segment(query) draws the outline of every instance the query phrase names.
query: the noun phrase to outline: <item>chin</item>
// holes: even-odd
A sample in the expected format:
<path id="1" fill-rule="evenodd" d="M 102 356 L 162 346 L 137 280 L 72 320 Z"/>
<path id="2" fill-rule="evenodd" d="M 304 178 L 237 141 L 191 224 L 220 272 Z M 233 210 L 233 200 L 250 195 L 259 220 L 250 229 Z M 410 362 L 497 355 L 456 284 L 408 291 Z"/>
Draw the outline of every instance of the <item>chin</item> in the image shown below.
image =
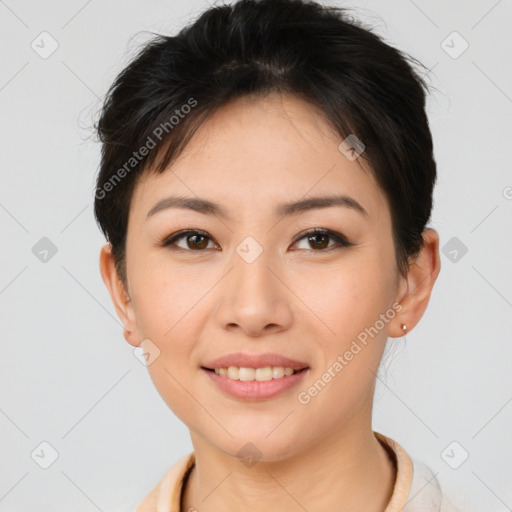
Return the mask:
<path id="1" fill-rule="evenodd" d="M 272 462 L 285 460 L 295 454 L 297 450 L 297 444 L 290 438 L 289 433 L 283 429 L 283 438 L 278 437 L 274 431 L 269 437 L 269 431 L 261 432 L 255 432 L 230 439 L 227 446 L 217 445 L 218 448 L 228 455 L 234 457 L 242 459 L 248 467 L 255 462 Z M 269 439 L 275 435 L 275 439 Z"/>

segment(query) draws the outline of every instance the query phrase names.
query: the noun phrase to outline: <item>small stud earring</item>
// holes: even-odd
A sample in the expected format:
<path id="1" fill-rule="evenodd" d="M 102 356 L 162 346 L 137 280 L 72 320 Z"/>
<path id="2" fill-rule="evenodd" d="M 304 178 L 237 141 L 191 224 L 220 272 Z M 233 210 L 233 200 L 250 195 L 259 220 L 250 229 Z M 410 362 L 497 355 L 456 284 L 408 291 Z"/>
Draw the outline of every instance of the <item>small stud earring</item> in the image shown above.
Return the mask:
<path id="1" fill-rule="evenodd" d="M 405 334 L 405 333 L 407 330 L 407 326 L 405 324 L 401 324 L 401 328 L 404 334 Z"/>

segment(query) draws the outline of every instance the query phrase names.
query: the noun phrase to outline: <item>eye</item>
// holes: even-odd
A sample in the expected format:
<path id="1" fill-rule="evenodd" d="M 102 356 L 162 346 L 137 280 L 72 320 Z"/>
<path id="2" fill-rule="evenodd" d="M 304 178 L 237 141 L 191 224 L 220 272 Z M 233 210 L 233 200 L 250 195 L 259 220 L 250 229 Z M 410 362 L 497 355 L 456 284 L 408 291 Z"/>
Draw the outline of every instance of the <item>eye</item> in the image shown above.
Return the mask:
<path id="1" fill-rule="evenodd" d="M 355 245 L 354 243 L 350 242 L 341 234 L 327 229 L 319 228 L 312 228 L 301 234 L 301 236 L 295 241 L 297 242 L 305 238 L 309 244 L 313 244 L 312 246 L 317 248 L 313 252 L 326 252 L 338 248 L 347 247 Z M 327 240 L 332 239 L 335 243 L 329 246 Z"/>
<path id="2" fill-rule="evenodd" d="M 182 230 L 165 239 L 161 244 L 164 247 L 175 245 L 180 249 L 186 250 L 199 251 L 206 248 L 208 244 L 207 240 L 212 240 L 207 233 L 201 230 Z M 185 239 L 185 246 L 181 246 L 175 242 L 182 239 Z"/>
<path id="3" fill-rule="evenodd" d="M 312 228 L 302 233 L 293 243 L 306 239 L 310 246 L 314 252 L 323 252 L 332 250 L 338 248 L 354 246 L 355 243 L 350 242 L 341 234 L 331 230 L 320 228 Z M 208 248 L 208 241 L 213 241 L 206 231 L 198 230 L 189 230 L 180 231 L 166 238 L 160 245 L 166 247 L 174 245 L 177 249 L 187 250 L 197 252 Z M 184 238 L 184 245 L 179 245 L 177 242 L 182 240 Z M 328 239 L 332 239 L 335 243 L 328 245 Z"/>

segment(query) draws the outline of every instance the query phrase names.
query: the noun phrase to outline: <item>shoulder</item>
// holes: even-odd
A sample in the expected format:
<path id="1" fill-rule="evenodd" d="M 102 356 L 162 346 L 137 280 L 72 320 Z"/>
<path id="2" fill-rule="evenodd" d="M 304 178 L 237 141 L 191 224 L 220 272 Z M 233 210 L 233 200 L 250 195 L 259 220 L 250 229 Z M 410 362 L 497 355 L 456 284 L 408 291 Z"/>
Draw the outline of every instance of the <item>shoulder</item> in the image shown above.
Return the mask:
<path id="1" fill-rule="evenodd" d="M 416 458 L 412 458 L 413 468 L 413 477 L 406 507 L 404 508 L 403 512 L 429 512 L 436 511 L 443 512 L 466 512 L 459 508 L 455 504 L 454 497 L 447 494 L 442 488 L 437 477 L 429 466 Z"/>
<path id="2" fill-rule="evenodd" d="M 151 490 L 144 498 L 141 503 L 137 506 L 136 512 L 154 512 L 157 510 L 156 506 L 159 489 L 161 481 L 154 486 Z"/>
<path id="3" fill-rule="evenodd" d="M 405 449 L 396 441 L 375 431 L 378 439 L 391 450 L 395 460 L 397 469 L 397 477 L 393 494 L 386 510 L 391 512 L 395 511 L 406 512 L 463 512 L 463 508 L 455 505 L 456 501 L 442 489 L 437 477 L 438 473 L 434 473 L 431 468 L 422 461 L 409 455 Z"/>
<path id="4" fill-rule="evenodd" d="M 144 498 L 137 508 L 135 512 L 168 512 L 171 510 L 180 509 L 180 495 L 184 479 L 195 462 L 195 453 L 191 452 L 180 459 L 172 466 L 167 470 L 160 480 L 150 491 Z"/>

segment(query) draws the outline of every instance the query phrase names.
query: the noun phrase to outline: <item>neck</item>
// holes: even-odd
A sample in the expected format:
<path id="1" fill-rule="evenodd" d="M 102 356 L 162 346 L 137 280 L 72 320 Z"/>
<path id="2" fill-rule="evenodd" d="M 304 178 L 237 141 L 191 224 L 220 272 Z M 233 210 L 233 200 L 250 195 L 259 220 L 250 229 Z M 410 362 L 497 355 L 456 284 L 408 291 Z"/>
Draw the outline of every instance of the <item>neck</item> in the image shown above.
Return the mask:
<path id="1" fill-rule="evenodd" d="M 248 468 L 238 459 L 218 450 L 196 433 L 191 433 L 196 461 L 183 490 L 182 512 L 198 510 L 202 512 L 228 512 L 250 508 L 254 512 L 275 512 L 285 510 L 292 512 L 303 512 L 307 510 L 335 510 L 339 512 L 362 510 L 369 512 L 383 512 L 391 497 L 396 476 L 394 463 L 387 451 L 375 436 L 371 428 L 353 429 L 322 439 L 306 449 L 288 458 L 277 461 L 259 461 Z"/>

